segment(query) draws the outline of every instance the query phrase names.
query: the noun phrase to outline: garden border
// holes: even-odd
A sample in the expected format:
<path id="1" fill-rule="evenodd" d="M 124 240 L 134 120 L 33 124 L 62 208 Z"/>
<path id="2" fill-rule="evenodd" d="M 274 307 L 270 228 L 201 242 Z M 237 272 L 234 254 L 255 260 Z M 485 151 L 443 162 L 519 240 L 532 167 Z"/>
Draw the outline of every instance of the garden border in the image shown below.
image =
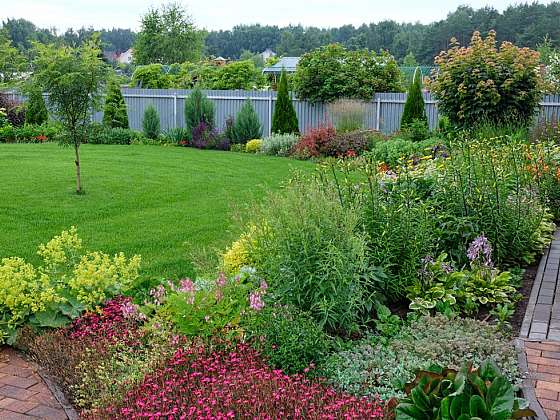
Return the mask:
<path id="1" fill-rule="evenodd" d="M 525 340 L 517 337 L 514 341 L 515 348 L 517 353 L 519 366 L 523 379 L 521 386 L 523 397 L 528 403 L 530 408 L 536 413 L 536 416 L 531 418 L 546 420 L 548 419 L 536 395 L 534 384 L 534 380 L 530 376 L 527 358 L 525 351 Z"/>

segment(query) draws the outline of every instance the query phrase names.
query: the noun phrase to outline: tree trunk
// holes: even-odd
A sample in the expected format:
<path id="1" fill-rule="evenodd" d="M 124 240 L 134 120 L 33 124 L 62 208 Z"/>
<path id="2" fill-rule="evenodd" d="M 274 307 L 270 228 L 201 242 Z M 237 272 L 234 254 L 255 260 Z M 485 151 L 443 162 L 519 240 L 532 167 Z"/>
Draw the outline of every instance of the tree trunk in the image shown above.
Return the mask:
<path id="1" fill-rule="evenodd" d="M 79 144 L 75 144 L 75 155 L 76 175 L 76 190 L 77 194 L 81 194 L 81 184 L 80 163 Z"/>

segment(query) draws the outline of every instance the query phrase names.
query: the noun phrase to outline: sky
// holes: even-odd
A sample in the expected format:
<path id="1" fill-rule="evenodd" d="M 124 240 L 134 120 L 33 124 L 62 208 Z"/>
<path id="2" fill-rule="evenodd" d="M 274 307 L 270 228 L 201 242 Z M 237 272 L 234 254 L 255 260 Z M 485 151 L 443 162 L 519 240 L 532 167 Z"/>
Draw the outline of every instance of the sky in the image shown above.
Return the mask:
<path id="1" fill-rule="evenodd" d="M 357 25 L 391 19 L 400 22 L 418 22 L 427 23 L 445 18 L 448 13 L 463 4 L 468 4 L 474 8 L 484 7 L 488 5 L 500 10 L 520 1 L 504 0 L 487 1 L 483 0 L 396 0 L 223 0 L 189 0 L 179 2 L 185 5 L 198 27 L 210 30 L 221 29 L 229 29 L 238 24 L 251 24 L 256 23 L 283 26 L 290 24 L 301 24 L 305 26 L 336 27 L 346 24 Z M 0 0 L 0 21 L 9 18 L 24 18 L 31 21 L 40 27 L 55 28 L 61 33 L 69 27 L 78 28 L 92 26 L 97 29 L 114 27 L 139 29 L 140 16 L 150 8 L 167 2 L 163 0 Z M 543 0 L 539 3 L 548 3 L 552 0 Z"/>

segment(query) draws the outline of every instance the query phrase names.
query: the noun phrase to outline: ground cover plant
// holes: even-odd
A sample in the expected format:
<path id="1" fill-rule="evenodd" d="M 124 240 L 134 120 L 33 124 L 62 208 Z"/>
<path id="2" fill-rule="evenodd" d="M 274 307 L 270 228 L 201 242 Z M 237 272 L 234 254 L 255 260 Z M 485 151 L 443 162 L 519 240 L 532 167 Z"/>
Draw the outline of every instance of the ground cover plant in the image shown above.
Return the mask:
<path id="1" fill-rule="evenodd" d="M 124 146 L 83 145 L 83 151 L 90 161 L 83 180 L 91 184 L 87 194 L 78 198 L 71 196 L 72 186 L 66 174 L 72 164 L 72 151 L 53 144 L 0 144 L 0 167 L 5 176 L 0 186 L 1 194 L 4 198 L 0 204 L 0 224 L 3 233 L 0 237 L 0 258 L 18 256 L 35 265 L 41 262 L 35 251 L 38 246 L 73 225 L 77 226 L 81 236 L 91 249 L 98 249 L 110 254 L 122 252 L 128 255 L 138 254 L 142 256 L 143 275 L 155 277 L 180 277 L 194 274 L 192 262 L 195 256 L 224 247 L 235 235 L 232 217 L 240 203 L 262 199 L 266 192 L 278 188 L 282 182 L 289 178 L 292 170 L 311 170 L 313 166 L 305 162 L 285 161 L 269 157 L 149 146 Z M 21 173 L 42 174 L 40 184 L 34 177 L 21 177 Z"/>

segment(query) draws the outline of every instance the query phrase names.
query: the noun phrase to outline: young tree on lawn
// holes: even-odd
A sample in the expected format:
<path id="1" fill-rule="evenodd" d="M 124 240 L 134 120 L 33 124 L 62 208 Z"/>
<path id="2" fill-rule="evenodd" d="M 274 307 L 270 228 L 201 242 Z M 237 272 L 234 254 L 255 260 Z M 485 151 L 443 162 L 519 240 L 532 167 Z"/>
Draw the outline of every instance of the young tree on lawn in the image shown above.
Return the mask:
<path id="1" fill-rule="evenodd" d="M 425 105 L 422 92 L 422 74 L 419 67 L 417 67 L 414 74 L 412 83 L 409 89 L 401 121 L 401 129 L 405 128 L 414 122 L 421 122 L 428 126 L 428 121 L 425 110 Z"/>
<path id="2" fill-rule="evenodd" d="M 126 105 L 118 82 L 116 79 L 112 79 L 108 85 L 104 108 L 103 123 L 106 127 L 119 128 L 129 128 L 129 124 Z"/>
<path id="3" fill-rule="evenodd" d="M 299 133 L 298 121 L 296 113 L 289 95 L 287 75 L 283 69 L 278 86 L 278 94 L 272 122 L 272 133 L 289 134 Z"/>
<path id="4" fill-rule="evenodd" d="M 108 69 L 99 57 L 100 52 L 98 37 L 77 48 L 61 46 L 37 44 L 37 56 L 34 63 L 34 82 L 49 94 L 49 106 L 62 124 L 65 131 L 64 142 L 73 146 L 75 153 L 76 177 L 76 190 L 78 194 L 82 192 L 81 179 L 80 152 L 80 145 L 86 140 L 88 128 L 91 123 L 91 111 L 99 109 L 100 101 Z"/>

